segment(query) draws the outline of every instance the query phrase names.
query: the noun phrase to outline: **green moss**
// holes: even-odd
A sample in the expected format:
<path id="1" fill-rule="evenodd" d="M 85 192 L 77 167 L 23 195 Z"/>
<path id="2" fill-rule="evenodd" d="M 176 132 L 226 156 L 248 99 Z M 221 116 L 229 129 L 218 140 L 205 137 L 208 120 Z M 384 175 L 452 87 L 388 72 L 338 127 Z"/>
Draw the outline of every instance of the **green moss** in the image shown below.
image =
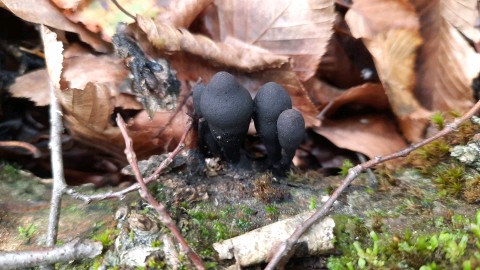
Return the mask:
<path id="1" fill-rule="evenodd" d="M 24 239 L 25 243 L 29 243 L 32 238 L 34 234 L 37 230 L 37 227 L 32 223 L 25 227 L 23 226 L 19 226 L 17 229 L 18 232 L 20 237 Z"/>
<path id="2" fill-rule="evenodd" d="M 346 177 L 348 173 L 349 169 L 353 168 L 354 166 L 352 162 L 348 159 L 345 159 L 340 169 L 339 175 L 343 177 Z"/>
<path id="3" fill-rule="evenodd" d="M 106 229 L 106 230 L 99 233 L 93 236 L 93 240 L 99 241 L 102 243 L 104 250 L 111 246 L 114 243 L 115 239 L 119 232 L 119 230 L 115 229 Z"/>
<path id="4" fill-rule="evenodd" d="M 442 222 L 442 226 L 436 231 L 416 231 L 412 233 L 408 230 L 401 236 L 393 235 L 386 233 L 379 233 L 366 229 L 365 220 L 344 216 L 333 216 L 337 226 L 334 231 L 336 239 L 335 246 L 342 255 L 329 257 L 327 265 L 329 269 L 475 269 L 480 266 L 480 211 L 478 211 L 472 224 L 467 217 L 453 216 L 450 222 Z"/>

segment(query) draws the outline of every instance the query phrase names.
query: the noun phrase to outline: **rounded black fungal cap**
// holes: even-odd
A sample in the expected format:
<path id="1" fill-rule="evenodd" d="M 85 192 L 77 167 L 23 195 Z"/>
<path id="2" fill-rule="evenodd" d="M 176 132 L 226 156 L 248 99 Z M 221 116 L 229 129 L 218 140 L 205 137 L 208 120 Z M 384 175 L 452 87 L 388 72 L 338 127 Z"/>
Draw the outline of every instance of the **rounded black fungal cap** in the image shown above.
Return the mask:
<path id="1" fill-rule="evenodd" d="M 200 83 L 197 83 L 199 84 L 194 85 L 192 90 L 193 104 L 195 112 L 196 113 L 198 117 L 202 117 L 201 109 L 200 108 L 200 103 L 201 95 L 206 87 L 206 86 Z"/>
<path id="2" fill-rule="evenodd" d="M 270 162 L 275 163 L 281 159 L 281 148 L 278 140 L 277 131 L 277 120 L 280 114 L 284 111 L 292 108 L 292 103 L 290 97 L 284 88 L 278 84 L 273 82 L 270 82 L 263 85 L 258 91 L 254 101 L 254 121 L 255 127 L 261 138 L 266 148 Z"/>
<path id="3" fill-rule="evenodd" d="M 298 147 L 302 141 L 304 137 L 305 123 L 304 119 L 301 113 L 293 109 L 289 109 L 282 112 L 279 117 L 277 121 L 278 136 L 279 142 L 282 148 L 285 152 L 286 156 L 282 158 L 282 163 L 290 163 L 293 158 L 295 151 Z"/>
<path id="4" fill-rule="evenodd" d="M 238 83 L 232 75 L 226 72 L 217 72 L 203 90 L 200 99 L 200 110 L 203 117 L 208 123 L 210 130 L 221 147 L 224 155 L 230 162 L 237 163 L 240 159 L 240 147 L 247 132 L 253 111 L 253 102 L 248 91 Z"/>

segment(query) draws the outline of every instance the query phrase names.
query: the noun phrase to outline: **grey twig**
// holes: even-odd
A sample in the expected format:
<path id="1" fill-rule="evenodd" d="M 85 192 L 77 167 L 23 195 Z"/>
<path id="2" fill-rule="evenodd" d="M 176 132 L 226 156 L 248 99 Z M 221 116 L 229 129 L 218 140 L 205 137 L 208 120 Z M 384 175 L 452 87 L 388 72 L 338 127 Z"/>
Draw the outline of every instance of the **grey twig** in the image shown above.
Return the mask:
<path id="1" fill-rule="evenodd" d="M 50 142 L 49 144 L 51 152 L 51 161 L 53 184 L 48 230 L 46 246 L 54 246 L 57 240 L 58 226 L 61 202 L 63 191 L 66 186 L 64 175 L 62 153 L 62 140 L 61 135 L 63 131 L 62 115 L 61 108 L 55 93 L 55 87 L 51 77 L 49 81 L 50 89 L 50 123 L 51 127 L 50 132 Z M 45 48 L 45 34 L 47 30 L 44 25 L 40 25 L 41 33 Z"/>
<path id="2" fill-rule="evenodd" d="M 72 198 L 84 201 L 84 202 L 89 203 L 93 201 L 99 201 L 109 199 L 118 199 L 122 200 L 125 196 L 127 194 L 140 188 L 140 184 L 136 183 L 124 189 L 114 192 L 108 192 L 100 194 L 88 195 L 79 193 L 73 188 L 65 188 L 64 192 L 72 197 Z M 156 179 L 160 173 L 164 171 L 173 161 L 174 158 L 182 151 L 185 146 L 184 142 L 188 134 L 192 127 L 192 123 L 188 122 L 184 132 L 177 146 L 159 166 L 148 178 L 144 179 L 145 185 Z"/>
<path id="3" fill-rule="evenodd" d="M 197 269 L 205 269 L 202 261 L 198 255 L 192 250 L 181 234 L 181 233 L 174 221 L 169 214 L 165 206 L 157 201 L 150 193 L 142 176 L 138 167 L 137 159 L 133 147 L 133 140 L 128 136 L 126 125 L 122 118 L 118 113 L 116 121 L 121 131 L 125 141 L 125 154 L 137 181 L 140 186 L 140 196 L 144 199 L 157 211 L 159 220 L 170 230 L 182 248 L 182 251 L 186 254 Z"/>
<path id="4" fill-rule="evenodd" d="M 366 162 L 360 164 L 350 169 L 347 176 L 340 185 L 323 205 L 315 213 L 296 229 L 292 235 L 284 242 L 283 242 L 271 251 L 271 258 L 265 270 L 272 270 L 278 267 L 278 268 L 282 269 L 292 255 L 298 240 L 306 230 L 308 230 L 312 225 L 326 216 L 333 204 L 343 192 L 361 172 L 367 169 L 390 160 L 406 156 L 416 149 L 417 149 L 437 139 L 457 130 L 458 127 L 464 122 L 469 119 L 480 110 L 480 101 L 478 101 L 469 111 L 460 118 L 457 119 L 436 134 L 418 143 L 414 144 L 407 148 L 398 152 L 382 157 L 377 157 Z"/>
<path id="5" fill-rule="evenodd" d="M 0 269 L 17 269 L 37 266 L 37 265 L 46 263 L 49 264 L 54 264 L 60 262 L 65 262 L 85 258 L 92 258 L 100 254 L 102 251 L 103 245 L 99 242 L 95 242 L 90 240 L 80 241 L 76 239 L 62 246 L 54 247 L 41 250 L 20 251 L 8 252 L 0 252 Z"/>

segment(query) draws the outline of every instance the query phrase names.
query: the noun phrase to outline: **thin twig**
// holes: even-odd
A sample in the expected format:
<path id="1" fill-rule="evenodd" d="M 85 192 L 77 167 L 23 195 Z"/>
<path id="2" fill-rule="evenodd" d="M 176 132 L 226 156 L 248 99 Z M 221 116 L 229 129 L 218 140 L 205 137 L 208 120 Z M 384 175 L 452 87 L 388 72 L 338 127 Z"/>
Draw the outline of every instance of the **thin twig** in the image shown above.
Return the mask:
<path id="1" fill-rule="evenodd" d="M 116 0 L 112 0 L 112 1 L 117 8 L 125 14 L 134 20 L 136 20 L 135 16 L 130 13 L 119 4 Z"/>
<path id="2" fill-rule="evenodd" d="M 190 259 L 197 269 L 205 269 L 202 261 L 198 255 L 191 249 L 173 220 L 169 214 L 165 206 L 157 201 L 155 199 L 150 193 L 142 176 L 138 167 L 137 159 L 133 147 L 133 140 L 128 136 L 126 125 L 119 113 L 116 120 L 117 124 L 120 129 L 125 141 L 125 154 L 140 187 L 139 195 L 144 199 L 157 211 L 159 220 L 168 228 L 175 237 L 181 246 L 183 251 Z"/>
<path id="3" fill-rule="evenodd" d="M 86 258 L 93 258 L 101 253 L 103 248 L 102 244 L 99 242 L 95 242 L 90 240 L 80 241 L 78 238 L 66 244 L 61 246 L 40 250 L 31 250 L 7 252 L 0 252 L 0 269 L 22 269 L 36 266 L 42 263 L 52 264 L 62 262 L 66 262 Z"/>
<path id="4" fill-rule="evenodd" d="M 469 111 L 460 118 L 455 120 L 435 135 L 398 152 L 382 157 L 377 157 L 366 162 L 358 165 L 350 169 L 347 176 L 340 185 L 323 205 L 316 212 L 297 228 L 291 236 L 284 242 L 283 242 L 271 251 L 272 256 L 265 270 L 272 270 L 276 268 L 283 268 L 295 250 L 295 246 L 298 240 L 304 232 L 310 228 L 313 224 L 321 220 L 329 211 L 333 204 L 343 192 L 362 171 L 387 161 L 401 157 L 405 157 L 413 151 L 429 143 L 454 131 L 464 122 L 469 119 L 480 110 L 480 101 L 478 101 Z"/>
<path id="5" fill-rule="evenodd" d="M 51 203 L 50 204 L 50 211 L 46 245 L 50 247 L 54 246 L 57 240 L 59 216 L 60 216 L 60 210 L 62 195 L 66 185 L 64 175 L 62 153 L 62 140 L 61 135 L 63 131 L 62 114 L 61 108 L 55 93 L 56 90 L 52 78 L 49 80 L 50 90 L 50 136 L 51 162 L 53 183 Z M 41 25 L 42 40 L 44 41 L 44 48 L 46 47 L 45 38 L 46 29 L 44 25 Z"/>
<path id="6" fill-rule="evenodd" d="M 64 190 L 64 193 L 70 195 L 72 198 L 84 201 L 84 202 L 89 203 L 93 201 L 99 201 L 109 199 L 118 199 L 122 200 L 127 194 L 140 188 L 140 184 L 136 183 L 124 189 L 114 192 L 108 192 L 100 194 L 88 195 L 80 193 L 73 188 L 68 188 Z M 177 146 L 168 156 L 165 160 L 163 160 L 154 173 L 144 180 L 145 184 L 147 184 L 156 179 L 160 173 L 162 173 L 173 161 L 176 156 L 183 150 L 185 146 L 185 142 L 186 138 L 192 127 L 191 121 L 189 121 L 181 138 Z"/>
<path id="7" fill-rule="evenodd" d="M 34 157 L 35 158 L 39 158 L 41 155 L 41 153 L 39 149 L 33 145 L 29 143 L 25 142 L 17 141 L 0 141 L 0 147 L 16 147 L 23 148 L 29 151 Z"/>

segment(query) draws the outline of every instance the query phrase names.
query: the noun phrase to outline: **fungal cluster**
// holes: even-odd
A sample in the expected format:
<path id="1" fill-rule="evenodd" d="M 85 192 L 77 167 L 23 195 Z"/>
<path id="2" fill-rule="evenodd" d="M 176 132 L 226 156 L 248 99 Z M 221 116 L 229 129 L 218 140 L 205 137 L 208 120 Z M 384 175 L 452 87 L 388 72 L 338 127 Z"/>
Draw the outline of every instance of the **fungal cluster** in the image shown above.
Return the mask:
<path id="1" fill-rule="evenodd" d="M 305 123 L 302 115 L 297 111 L 293 109 L 290 97 L 283 87 L 273 82 L 266 83 L 258 91 L 253 101 L 248 90 L 239 84 L 232 75 L 226 72 L 217 72 L 207 85 L 198 84 L 193 87 L 193 103 L 196 113 L 200 119 L 198 127 L 201 144 L 206 146 L 213 155 L 222 156 L 230 163 L 236 165 L 243 164 L 246 158 L 241 149 L 243 142 L 248 130 L 250 122 L 253 117 L 255 127 L 267 150 L 269 166 L 274 173 L 283 174 L 289 169 L 296 149 L 300 144 L 304 136 Z"/>

